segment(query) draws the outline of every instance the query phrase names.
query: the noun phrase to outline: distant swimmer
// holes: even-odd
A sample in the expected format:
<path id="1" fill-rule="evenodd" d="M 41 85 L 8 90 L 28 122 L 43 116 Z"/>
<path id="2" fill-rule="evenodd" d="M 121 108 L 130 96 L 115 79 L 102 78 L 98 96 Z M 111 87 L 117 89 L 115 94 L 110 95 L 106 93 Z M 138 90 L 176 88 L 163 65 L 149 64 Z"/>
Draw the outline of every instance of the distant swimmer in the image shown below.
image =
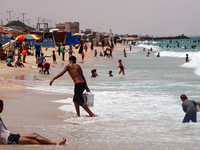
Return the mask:
<path id="1" fill-rule="evenodd" d="M 94 69 L 92 70 L 91 71 L 92 75 L 90 76 L 93 78 L 95 78 L 99 75 L 95 72 L 98 70 Z"/>
<path id="2" fill-rule="evenodd" d="M 86 80 L 83 74 L 83 72 L 80 66 L 76 64 L 76 58 L 75 56 L 71 56 L 69 59 L 69 64 L 65 66 L 65 68 L 57 75 L 51 80 L 49 85 L 51 86 L 54 81 L 62 76 L 68 71 L 68 72 L 70 76 L 74 82 L 75 86 L 74 93 L 73 101 L 76 109 L 77 114 L 80 118 L 80 111 L 79 106 L 82 106 L 85 111 L 91 116 L 89 117 L 95 117 L 95 115 L 88 107 L 85 103 L 82 95 L 85 89 L 86 89 L 87 92 L 90 92 L 90 89 L 88 88 Z"/>
<path id="3" fill-rule="evenodd" d="M 148 52 L 146 56 L 149 57 L 150 56 L 150 52 Z"/>
<path id="4" fill-rule="evenodd" d="M 186 63 L 190 62 L 189 61 L 189 57 L 187 53 L 186 55 Z"/>
<path id="5" fill-rule="evenodd" d="M 110 69 L 109 73 L 109 77 L 113 77 L 112 72 Z"/>
<path id="6" fill-rule="evenodd" d="M 14 144 L 31 145 L 49 145 L 64 145 L 66 141 L 66 138 L 64 138 L 60 141 L 56 142 L 54 142 L 36 133 L 17 134 L 12 134 L 6 127 L 1 118 L 0 119 L 0 144 L 10 144 L 14 145 Z M 4 108 L 4 105 L 2 100 L 0 100 L 0 112 L 1 114 Z"/>
<path id="7" fill-rule="evenodd" d="M 124 69 L 127 69 L 123 66 L 122 61 L 121 59 L 118 60 L 119 66 L 118 66 L 120 69 L 119 73 L 120 75 L 122 71 L 123 75 L 125 75 Z"/>
<path id="8" fill-rule="evenodd" d="M 128 57 L 126 55 L 126 50 L 125 49 L 123 50 L 124 56 L 124 57 Z"/>
<path id="9" fill-rule="evenodd" d="M 183 118 L 183 123 L 189 122 L 191 120 L 193 122 L 197 122 L 196 117 L 197 110 L 196 109 L 196 105 L 200 105 L 200 102 L 192 101 L 193 100 L 188 100 L 187 96 L 184 94 L 183 93 L 180 97 L 181 100 L 183 101 L 182 106 L 184 112 L 186 113 L 184 119 Z"/>
<path id="10" fill-rule="evenodd" d="M 158 52 L 157 57 L 160 57 L 160 53 L 159 54 Z"/>

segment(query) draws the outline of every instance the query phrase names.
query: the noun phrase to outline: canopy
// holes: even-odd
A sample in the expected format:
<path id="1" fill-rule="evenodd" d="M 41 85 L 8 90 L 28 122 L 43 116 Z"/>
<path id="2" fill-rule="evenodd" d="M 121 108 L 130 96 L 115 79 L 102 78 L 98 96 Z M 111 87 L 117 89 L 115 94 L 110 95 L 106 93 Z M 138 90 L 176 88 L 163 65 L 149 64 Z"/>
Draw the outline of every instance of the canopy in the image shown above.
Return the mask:
<path id="1" fill-rule="evenodd" d="M 34 34 L 24 34 L 26 35 L 21 35 L 19 36 L 14 40 L 23 42 L 25 40 L 23 39 L 32 40 L 41 40 L 43 39 L 39 36 Z"/>

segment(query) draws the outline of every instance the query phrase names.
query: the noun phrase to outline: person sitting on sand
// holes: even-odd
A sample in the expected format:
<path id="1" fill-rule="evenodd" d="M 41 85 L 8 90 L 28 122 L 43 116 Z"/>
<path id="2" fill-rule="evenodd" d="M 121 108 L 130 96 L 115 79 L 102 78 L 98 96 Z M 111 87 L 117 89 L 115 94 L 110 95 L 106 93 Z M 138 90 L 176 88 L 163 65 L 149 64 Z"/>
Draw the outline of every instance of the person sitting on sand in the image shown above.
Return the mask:
<path id="1" fill-rule="evenodd" d="M 120 69 L 119 73 L 120 75 L 122 71 L 123 75 L 125 75 L 124 69 L 127 69 L 123 66 L 122 61 L 120 58 L 118 61 L 119 62 L 119 66 L 118 66 Z"/>
<path id="2" fill-rule="evenodd" d="M 12 60 L 12 55 L 8 57 L 10 58 L 7 59 L 7 66 L 10 67 L 15 67 L 11 64 Z"/>
<path id="3" fill-rule="evenodd" d="M 36 133 L 20 134 L 13 134 L 8 130 L 0 117 L 0 144 L 17 144 L 28 145 L 32 144 L 45 145 L 64 145 L 66 141 L 66 138 L 64 138 L 60 141 L 56 142 L 54 142 Z M 2 113 L 4 108 L 4 105 L 2 100 L 0 100 L 0 113 Z"/>
<path id="4" fill-rule="evenodd" d="M 43 71 L 45 75 L 46 71 L 48 75 L 49 74 L 50 64 L 47 62 L 43 62 L 45 63 L 40 63 L 38 64 L 38 68 L 41 68 L 40 72 L 42 73 Z"/>
<path id="5" fill-rule="evenodd" d="M 24 64 L 19 60 L 18 62 L 18 59 L 15 63 L 15 67 L 22 67 L 20 68 L 24 67 L 25 68 Z"/>
<path id="6" fill-rule="evenodd" d="M 200 105 L 200 102 L 192 101 L 193 100 L 188 100 L 187 96 L 184 94 L 183 93 L 180 97 L 180 98 L 183 102 L 182 105 L 183 111 L 186 113 L 184 119 L 183 118 L 183 123 L 189 122 L 191 120 L 193 122 L 197 122 L 196 119 L 196 115 L 197 111 L 196 109 L 196 105 Z"/>
<path id="7" fill-rule="evenodd" d="M 87 93 L 88 92 L 90 92 L 90 89 L 88 88 L 86 80 L 83 74 L 83 72 L 80 66 L 76 64 L 76 58 L 75 56 L 71 56 L 69 60 L 70 61 L 68 65 L 66 65 L 64 69 L 57 75 L 51 80 L 49 85 L 51 86 L 54 81 L 62 76 L 68 71 L 69 74 L 74 82 L 75 86 L 74 93 L 73 101 L 76 109 L 77 115 L 78 116 L 80 117 L 80 110 L 79 106 L 82 106 L 85 111 L 91 116 L 89 117 L 95 117 L 95 115 L 88 107 L 85 103 L 83 97 L 83 93 L 86 88 Z"/>

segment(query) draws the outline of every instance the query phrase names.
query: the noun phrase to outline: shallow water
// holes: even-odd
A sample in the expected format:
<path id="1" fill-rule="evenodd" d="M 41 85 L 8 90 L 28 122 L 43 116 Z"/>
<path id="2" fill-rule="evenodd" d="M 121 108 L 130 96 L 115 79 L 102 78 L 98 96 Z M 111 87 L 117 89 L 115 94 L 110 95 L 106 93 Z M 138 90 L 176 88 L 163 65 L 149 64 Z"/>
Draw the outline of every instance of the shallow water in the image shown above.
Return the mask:
<path id="1" fill-rule="evenodd" d="M 129 52 L 127 49 L 127 58 L 123 58 L 123 51 L 113 53 L 114 59 L 98 58 L 91 62 L 87 62 L 81 65 L 89 87 L 95 96 L 94 106 L 90 109 L 98 116 L 95 118 L 90 118 L 82 109 L 80 118 L 76 117 L 76 113 L 72 101 L 72 97 L 65 99 L 55 99 L 54 103 L 60 103 L 61 105 L 58 109 L 66 113 L 63 117 L 64 125 L 55 127 L 50 129 L 60 134 L 64 133 L 68 140 L 67 145 L 69 149 L 75 146 L 79 149 L 168 149 L 196 149 L 199 145 L 200 124 L 196 123 L 182 124 L 182 120 L 184 116 L 181 105 L 181 101 L 178 97 L 183 93 L 187 94 L 190 99 L 198 100 L 200 87 L 200 77 L 197 72 L 198 68 L 193 66 L 194 61 L 198 60 L 198 52 L 192 50 L 184 51 L 179 50 L 178 52 L 174 49 L 168 50 L 159 48 L 157 45 L 145 45 L 144 42 L 142 46 L 152 46 L 155 51 L 150 53 L 150 57 L 146 57 L 147 52 L 139 51 L 133 47 L 136 51 Z M 35 80 L 34 83 L 28 82 L 28 89 L 32 89 L 45 92 L 65 93 L 73 94 L 73 83 L 68 74 L 55 81 L 52 87 L 48 86 L 50 79 L 63 69 L 63 66 L 59 66 L 50 70 L 51 76 L 39 76 L 40 81 Z M 118 59 L 121 59 L 126 69 L 125 72 L 126 76 L 118 75 L 119 70 L 118 65 Z M 192 58 L 190 64 L 185 64 L 185 53 L 189 53 Z M 90 78 L 92 69 L 97 69 L 98 78 Z M 112 70 L 114 77 L 108 77 L 108 70 Z M 161 58 L 156 57 L 157 52 L 161 52 Z M 39 131 L 43 129 L 43 127 L 38 126 Z M 198 114 L 198 122 L 200 120 Z M 51 128 L 47 126 L 45 129 Z"/>

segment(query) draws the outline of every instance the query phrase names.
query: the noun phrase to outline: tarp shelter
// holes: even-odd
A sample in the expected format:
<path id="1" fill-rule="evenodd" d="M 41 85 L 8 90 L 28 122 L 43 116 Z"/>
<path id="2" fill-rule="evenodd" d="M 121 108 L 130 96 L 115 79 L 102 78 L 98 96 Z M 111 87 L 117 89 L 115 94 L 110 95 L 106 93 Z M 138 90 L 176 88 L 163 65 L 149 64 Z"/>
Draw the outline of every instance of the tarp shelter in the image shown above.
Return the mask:
<path id="1" fill-rule="evenodd" d="M 68 45 L 79 44 L 80 42 L 81 36 L 79 35 L 72 36 L 72 33 L 71 32 L 67 32 L 66 35 L 66 45 Z"/>
<path id="2" fill-rule="evenodd" d="M 11 32 L 13 28 L 13 31 L 23 32 L 25 28 L 28 28 L 29 32 L 36 32 L 38 31 L 34 28 L 28 26 L 18 20 L 19 21 L 11 21 L 4 26 L 4 27 L 8 27 L 11 28 Z"/>

